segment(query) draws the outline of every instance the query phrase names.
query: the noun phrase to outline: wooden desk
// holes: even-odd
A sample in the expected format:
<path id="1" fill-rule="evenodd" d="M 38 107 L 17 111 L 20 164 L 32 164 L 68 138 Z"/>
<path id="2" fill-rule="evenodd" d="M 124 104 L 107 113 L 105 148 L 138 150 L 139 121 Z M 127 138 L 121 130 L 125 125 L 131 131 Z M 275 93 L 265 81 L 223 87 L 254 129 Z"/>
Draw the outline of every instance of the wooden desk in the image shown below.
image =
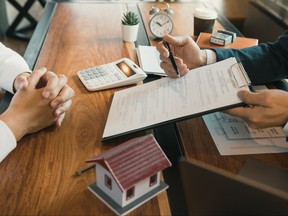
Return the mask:
<path id="1" fill-rule="evenodd" d="M 276 154 L 262 154 L 252 155 L 230 156 L 221 156 L 218 151 L 212 138 L 202 118 L 199 117 L 160 127 L 154 129 L 155 136 L 169 158 L 172 161 L 173 167 L 164 171 L 164 177 L 166 178 L 166 182 L 176 188 L 177 192 L 171 190 L 167 192 L 169 197 L 177 197 L 178 201 L 174 206 L 172 201 L 170 201 L 170 208 L 173 213 L 183 210 L 181 213 L 185 213 L 183 209 L 186 208 L 180 204 L 184 201 L 181 199 L 180 184 L 179 173 L 177 169 L 179 156 L 187 156 L 229 171 L 237 174 L 248 158 L 255 158 L 278 166 L 288 167 L 287 159 L 288 153 Z M 199 2 L 192 2 L 185 4 L 185 8 L 180 4 L 172 4 L 173 9 L 175 8 L 176 13 L 174 19 L 177 24 L 173 33 L 175 35 L 193 35 L 193 29 L 188 27 L 193 25 L 193 20 L 186 17 L 194 6 L 194 8 L 198 6 Z M 244 36 L 228 22 L 227 19 L 220 14 L 218 14 L 218 18 L 214 30 L 224 29 L 236 32 L 238 36 Z M 140 4 L 139 8 L 146 22 L 149 18 L 148 13 L 150 8 L 145 4 Z M 148 32 L 149 44 L 154 45 L 160 41 L 153 39 L 152 35 Z M 179 25 L 184 19 L 185 21 L 185 25 Z"/>
<path id="2" fill-rule="evenodd" d="M 150 35 L 146 36 L 144 28 L 147 24 L 147 12 L 151 7 L 152 3 L 139 3 L 139 12 L 137 4 L 111 3 L 86 1 L 60 2 L 48 1 L 45 7 L 44 13 L 31 40 L 24 56 L 31 68 L 38 68 L 45 66 L 50 70 L 65 74 L 69 80 L 68 84 L 76 91 L 71 110 L 67 114 L 65 120 L 60 129 L 49 128 L 35 134 L 25 136 L 18 144 L 17 148 L 0 164 L 0 192 L 0 207 L 2 215 L 113 215 L 112 211 L 97 198 L 87 189 L 88 185 L 95 181 L 95 171 L 91 170 L 80 176 L 75 175 L 76 170 L 86 165 L 84 161 L 122 142 L 136 136 L 143 135 L 143 133 L 132 134 L 102 145 L 101 139 L 112 95 L 117 89 L 91 93 L 87 91 L 76 76 L 77 71 L 85 67 L 103 64 L 126 56 L 136 62 L 135 43 L 123 43 L 122 39 L 120 21 L 123 12 L 128 8 L 137 11 L 145 17 L 142 25 L 137 43 L 145 45 L 158 43 Z M 162 126 L 154 129 L 154 133 L 156 138 L 173 164 L 172 168 L 163 172 L 165 181 L 170 185 L 170 189 L 154 198 L 129 214 L 132 215 L 164 215 L 177 214 L 182 215 L 186 214 L 177 165 L 178 157 L 185 154 L 214 164 L 213 155 L 219 165 L 222 158 L 217 152 L 208 132 L 200 118 L 175 124 Z M 181 18 L 186 20 L 193 9 L 200 4 L 198 0 L 190 3 L 173 4 L 172 8 L 176 11 L 174 20 L 178 23 L 182 23 Z M 176 26 L 174 34 L 192 34 L 193 27 L 192 19 L 189 18 L 188 24 Z M 230 30 L 236 30 L 220 15 L 216 26 Z M 223 166 L 230 161 L 224 159 Z M 184 143 L 184 149 L 180 143 Z M 237 161 L 232 160 L 238 166 Z M 194 133 L 194 129 L 199 134 Z M 205 150 L 203 146 L 208 146 Z"/>
<path id="3" fill-rule="evenodd" d="M 193 1 L 183 4 L 171 3 L 169 4 L 172 9 L 174 12 L 173 16 L 174 24 L 174 28 L 172 34 L 173 36 L 182 35 L 188 35 L 192 36 L 194 35 L 193 24 L 193 11 L 198 7 L 205 7 L 202 5 L 204 4 L 199 1 Z M 153 36 L 149 30 L 148 24 L 149 22 L 150 17 L 149 12 L 154 4 L 155 3 L 139 3 L 139 8 L 144 24 L 145 29 L 147 29 L 147 36 L 151 45 L 155 45 L 162 40 L 157 39 Z M 219 22 L 219 20 L 216 20 L 214 28 L 214 32 L 221 29 L 222 30 L 224 29 L 223 25 Z M 165 8 L 165 5 L 157 4 L 157 7 L 161 8 Z M 221 14 L 220 16 L 220 20 L 221 20 Z"/>
<path id="4" fill-rule="evenodd" d="M 91 93 L 86 90 L 76 75 L 77 71 L 85 67 L 103 64 L 124 57 L 137 61 L 133 43 L 123 43 L 121 31 L 121 19 L 123 12 L 127 8 L 126 4 L 95 3 L 61 3 L 49 2 L 48 7 L 52 8 L 53 16 L 42 47 L 35 63 L 35 68 L 39 68 L 45 65 L 50 70 L 65 74 L 69 80 L 68 84 L 76 91 L 71 110 L 67 114 L 61 128 L 52 127 L 35 134 L 26 136 L 19 142 L 17 147 L 0 165 L 0 189 L 1 193 L 0 200 L 1 215 L 113 215 L 112 211 L 87 189 L 88 185 L 95 181 L 95 171 L 91 170 L 79 176 L 74 175 L 76 170 L 86 165 L 86 160 L 126 140 L 145 133 L 133 134 L 102 145 L 101 139 L 113 92 L 119 89 Z M 165 191 L 131 213 L 131 215 L 170 215 L 170 211 Z M 32 45 L 38 44 L 32 41 Z"/>

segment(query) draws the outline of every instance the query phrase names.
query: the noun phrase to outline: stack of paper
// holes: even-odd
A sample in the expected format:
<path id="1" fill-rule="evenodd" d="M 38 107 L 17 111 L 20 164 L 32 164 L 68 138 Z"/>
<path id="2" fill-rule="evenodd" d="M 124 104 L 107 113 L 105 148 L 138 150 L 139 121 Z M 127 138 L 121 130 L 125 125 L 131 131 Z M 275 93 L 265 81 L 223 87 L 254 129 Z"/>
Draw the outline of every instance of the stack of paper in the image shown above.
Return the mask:
<path id="1" fill-rule="evenodd" d="M 221 155 L 239 155 L 252 154 L 275 153 L 279 153 L 288 152 L 288 142 L 286 142 L 285 135 L 282 127 L 274 127 L 262 129 L 253 129 L 248 127 L 246 123 L 241 118 L 233 117 L 224 113 L 216 112 L 203 116 L 204 121 L 215 143 L 218 150 Z M 267 90 L 266 86 L 253 86 L 253 89 L 257 92 Z"/>
<path id="2" fill-rule="evenodd" d="M 160 66 L 160 55 L 159 53 L 154 46 L 143 46 L 139 45 L 137 49 L 138 60 L 141 68 L 142 68 L 142 70 L 148 74 L 152 74 L 162 76 L 166 76 L 165 72 L 164 71 Z"/>

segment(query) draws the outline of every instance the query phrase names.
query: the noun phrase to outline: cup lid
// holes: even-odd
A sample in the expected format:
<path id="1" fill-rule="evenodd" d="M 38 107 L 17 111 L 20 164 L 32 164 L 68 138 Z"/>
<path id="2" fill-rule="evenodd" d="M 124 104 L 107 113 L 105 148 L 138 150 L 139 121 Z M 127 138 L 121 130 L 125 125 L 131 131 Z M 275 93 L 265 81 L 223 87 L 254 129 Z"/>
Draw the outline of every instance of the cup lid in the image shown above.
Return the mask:
<path id="1" fill-rule="evenodd" d="M 194 16 L 201 19 L 215 19 L 217 18 L 217 14 L 214 10 L 206 8 L 196 8 L 194 12 Z"/>

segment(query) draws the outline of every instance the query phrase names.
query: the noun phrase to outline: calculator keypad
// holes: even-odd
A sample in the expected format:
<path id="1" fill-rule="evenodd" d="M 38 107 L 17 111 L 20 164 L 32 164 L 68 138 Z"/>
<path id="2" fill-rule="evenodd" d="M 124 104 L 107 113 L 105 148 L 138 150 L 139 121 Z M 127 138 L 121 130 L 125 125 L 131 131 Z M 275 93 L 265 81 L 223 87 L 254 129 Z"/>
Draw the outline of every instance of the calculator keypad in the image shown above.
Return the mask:
<path id="1" fill-rule="evenodd" d="M 124 74 L 119 71 L 115 70 L 115 69 L 112 64 L 109 64 L 105 65 L 89 68 L 79 71 L 78 75 L 81 77 L 84 84 L 91 88 L 99 86 L 104 85 L 118 81 L 125 79 L 126 77 Z"/>
<path id="2" fill-rule="evenodd" d="M 92 91 L 97 91 L 114 88 L 129 85 L 135 84 L 139 82 L 144 80 L 147 76 L 147 74 L 137 66 L 134 62 L 127 58 L 123 58 L 116 61 L 105 64 L 92 67 L 83 69 L 77 72 L 77 75 L 81 82 L 83 83 L 87 90 Z"/>

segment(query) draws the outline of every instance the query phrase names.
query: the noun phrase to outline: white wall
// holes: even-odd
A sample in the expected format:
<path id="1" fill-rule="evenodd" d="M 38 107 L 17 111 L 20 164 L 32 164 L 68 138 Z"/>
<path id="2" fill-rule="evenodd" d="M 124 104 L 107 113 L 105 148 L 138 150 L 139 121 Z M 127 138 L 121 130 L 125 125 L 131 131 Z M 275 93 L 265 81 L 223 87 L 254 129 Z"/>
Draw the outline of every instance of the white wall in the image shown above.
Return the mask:
<path id="1" fill-rule="evenodd" d="M 109 172 L 99 164 L 97 162 L 96 164 L 96 183 L 99 188 L 100 188 L 117 203 L 121 206 L 123 205 L 122 198 L 122 192 L 112 176 L 110 172 Z M 104 182 L 105 177 L 104 177 L 105 175 L 109 176 L 112 180 L 112 190 L 110 190 L 105 184 L 105 180 Z"/>
<path id="2" fill-rule="evenodd" d="M 160 182 L 160 172 L 158 172 L 157 175 L 157 183 L 154 185 L 150 187 L 149 185 L 150 181 L 150 179 L 149 177 L 141 181 L 135 185 L 135 190 L 134 197 L 128 200 L 126 200 L 126 193 L 123 194 L 123 206 L 125 206 L 134 201 L 148 192 L 159 186 Z"/>

